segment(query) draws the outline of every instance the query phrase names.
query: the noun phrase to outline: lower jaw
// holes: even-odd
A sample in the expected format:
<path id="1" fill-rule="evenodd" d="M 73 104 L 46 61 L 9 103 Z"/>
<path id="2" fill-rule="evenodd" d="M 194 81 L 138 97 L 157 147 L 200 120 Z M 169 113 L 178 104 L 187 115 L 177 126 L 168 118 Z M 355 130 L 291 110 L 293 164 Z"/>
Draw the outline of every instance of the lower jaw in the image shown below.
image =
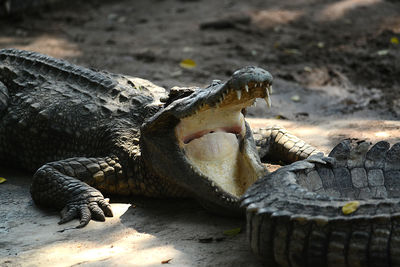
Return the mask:
<path id="1" fill-rule="evenodd" d="M 186 155 L 199 172 L 210 179 L 217 186 L 224 191 L 229 193 L 237 198 L 239 198 L 254 181 L 254 175 L 248 172 L 249 169 L 243 154 L 240 151 L 239 141 L 234 134 L 220 132 L 206 135 L 193 141 L 184 147 Z"/>

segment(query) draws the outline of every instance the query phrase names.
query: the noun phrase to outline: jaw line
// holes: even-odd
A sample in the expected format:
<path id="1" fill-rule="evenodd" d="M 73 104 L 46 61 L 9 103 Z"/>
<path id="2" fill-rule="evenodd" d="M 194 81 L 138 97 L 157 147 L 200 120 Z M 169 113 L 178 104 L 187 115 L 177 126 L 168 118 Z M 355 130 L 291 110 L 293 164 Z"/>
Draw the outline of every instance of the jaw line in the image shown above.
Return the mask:
<path id="1" fill-rule="evenodd" d="M 177 184 L 185 189 L 194 193 L 198 198 L 216 206 L 221 205 L 225 207 L 233 207 L 238 198 L 224 191 L 217 185 L 212 186 L 212 181 L 198 171 L 197 167 L 192 165 L 182 149 L 180 148 L 175 130 L 177 126 L 183 118 L 191 116 L 197 112 L 214 107 L 225 107 L 219 103 L 226 100 L 227 96 L 236 103 L 241 103 L 258 98 L 264 98 L 269 95 L 272 76 L 264 70 L 252 67 L 247 67 L 235 73 L 228 81 L 223 84 L 219 83 L 214 83 L 208 88 L 201 90 L 197 90 L 185 97 L 177 99 L 170 103 L 146 121 L 141 128 L 142 134 L 141 140 L 143 152 L 142 154 L 146 161 L 154 172 Z M 241 150 L 247 159 L 261 176 L 265 170 L 258 157 L 251 131 L 246 122 L 246 133 L 243 139 Z M 180 162 L 183 164 L 179 164 L 174 168 L 170 167 Z M 171 128 L 175 128 L 173 132 L 170 131 Z M 233 201 L 226 201 L 227 198 Z M 240 90 L 239 97 L 237 91 Z"/>
<path id="2" fill-rule="evenodd" d="M 203 108 L 202 112 L 197 112 L 193 115 L 182 119 L 175 129 L 176 136 L 178 141 L 179 147 L 183 154 L 186 162 L 194 173 L 211 186 L 217 195 L 227 203 L 232 204 L 237 202 L 246 189 L 258 179 L 264 171 L 263 165 L 257 160 L 257 156 L 252 155 L 255 152 L 248 148 L 249 144 L 247 139 L 252 132 L 246 123 L 241 110 L 252 104 L 256 99 L 249 99 L 241 103 L 231 106 Z M 232 136 L 225 132 L 226 138 L 219 133 L 208 133 L 211 129 L 235 127 L 239 125 L 240 129 L 240 134 L 236 146 L 232 141 Z M 217 150 L 223 150 L 219 158 L 208 150 L 214 150 L 208 146 L 217 146 Z M 197 136 L 188 142 L 184 142 L 187 137 L 203 131 L 206 133 Z M 211 169 L 213 165 L 216 169 Z M 225 141 L 229 139 L 231 142 Z M 206 142 L 211 141 L 211 144 Z M 229 147 L 231 143 L 233 146 Z"/>
<path id="3" fill-rule="evenodd" d="M 184 155 L 185 164 L 187 164 L 191 171 L 194 176 L 199 177 L 201 182 L 207 184 L 207 187 L 213 189 L 211 193 L 214 196 L 209 199 L 215 198 L 223 201 L 224 205 L 234 207 L 238 207 L 238 203 L 240 199 L 243 194 L 239 195 L 235 195 L 230 192 L 226 190 L 217 183 L 210 177 L 205 174 L 195 165 L 193 163 L 182 150 L 182 154 Z M 255 179 L 249 186 L 253 183 L 265 173 L 265 167 L 261 163 L 257 156 L 251 150 L 253 149 L 251 144 L 251 140 L 248 139 L 252 134 L 250 126 L 245 122 L 245 136 L 241 139 L 239 144 L 242 155 L 245 159 L 247 161 L 251 164 L 254 169 Z M 204 195 L 199 195 L 201 202 L 204 202 Z M 199 192 L 194 191 L 195 194 L 198 194 Z M 250 149 L 250 152 L 246 151 Z"/>

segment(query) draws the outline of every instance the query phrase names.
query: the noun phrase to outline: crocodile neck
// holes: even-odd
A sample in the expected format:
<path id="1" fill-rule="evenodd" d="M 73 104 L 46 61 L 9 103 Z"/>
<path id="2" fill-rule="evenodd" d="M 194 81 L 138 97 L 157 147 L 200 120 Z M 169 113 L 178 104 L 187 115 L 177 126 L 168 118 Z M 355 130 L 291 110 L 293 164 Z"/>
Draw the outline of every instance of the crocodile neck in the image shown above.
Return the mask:
<path id="1" fill-rule="evenodd" d="M 151 162 L 147 163 L 146 162 L 142 154 L 140 139 L 141 131 L 134 128 L 124 127 L 123 130 L 118 130 L 110 134 L 109 138 L 113 147 L 112 151 L 118 161 L 122 167 L 122 173 L 116 175 L 116 179 L 112 183 L 112 185 L 105 184 L 102 190 L 111 194 L 134 195 L 139 195 L 151 197 L 184 197 L 189 196 L 188 191 L 178 185 L 165 177 L 161 176 L 151 169 Z"/>

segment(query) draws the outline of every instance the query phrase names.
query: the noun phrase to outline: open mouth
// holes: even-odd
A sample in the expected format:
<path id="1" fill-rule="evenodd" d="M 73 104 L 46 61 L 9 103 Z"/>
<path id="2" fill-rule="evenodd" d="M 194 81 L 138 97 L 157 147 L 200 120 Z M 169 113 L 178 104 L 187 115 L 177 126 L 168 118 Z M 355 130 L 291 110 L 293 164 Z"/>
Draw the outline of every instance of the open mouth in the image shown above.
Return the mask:
<path id="1" fill-rule="evenodd" d="M 247 140 L 249 128 L 246 125 L 244 115 L 246 108 L 254 104 L 257 98 L 264 98 L 269 107 L 271 103 L 270 99 L 271 87 L 270 80 L 252 80 L 240 85 L 227 83 L 223 85 L 217 97 L 205 104 L 200 104 L 191 115 L 181 118 L 180 123 L 176 126 L 175 131 L 180 149 L 183 151 L 193 170 L 212 183 L 211 185 L 227 194 L 232 201 L 240 197 L 246 190 L 251 185 L 257 180 L 264 171 L 258 162 L 249 150 L 250 143 Z"/>

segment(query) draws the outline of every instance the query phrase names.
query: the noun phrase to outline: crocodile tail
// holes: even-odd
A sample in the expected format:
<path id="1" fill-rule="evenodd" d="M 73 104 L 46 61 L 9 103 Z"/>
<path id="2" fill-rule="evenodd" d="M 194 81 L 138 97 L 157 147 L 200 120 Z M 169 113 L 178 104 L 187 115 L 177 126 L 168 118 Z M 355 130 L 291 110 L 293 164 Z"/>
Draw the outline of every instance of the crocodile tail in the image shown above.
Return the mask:
<path id="1" fill-rule="evenodd" d="M 247 207 L 247 234 L 252 250 L 270 265 L 297 266 L 400 266 L 400 143 L 391 146 L 383 140 L 370 148 L 370 144 L 366 142 L 351 143 L 348 139 L 335 147 L 325 160 L 320 154 L 326 165 L 314 160 L 299 161 L 283 167 L 256 182 L 242 198 L 242 205 Z"/>

